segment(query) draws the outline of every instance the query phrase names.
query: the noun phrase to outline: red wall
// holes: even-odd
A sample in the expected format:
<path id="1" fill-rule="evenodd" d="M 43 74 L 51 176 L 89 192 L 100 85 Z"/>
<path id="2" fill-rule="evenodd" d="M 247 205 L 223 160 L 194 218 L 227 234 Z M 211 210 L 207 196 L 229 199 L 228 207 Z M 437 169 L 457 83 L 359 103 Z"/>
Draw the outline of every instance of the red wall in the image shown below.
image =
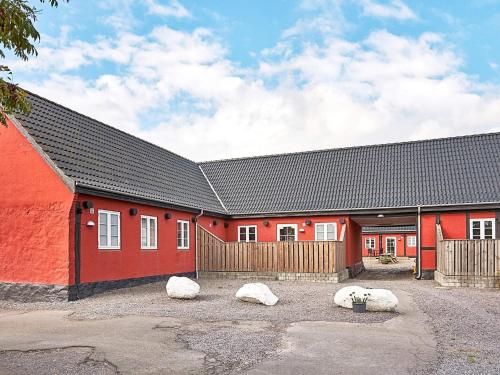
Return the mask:
<path id="1" fill-rule="evenodd" d="M 69 270 L 70 234 L 70 211 L 73 199 L 73 194 L 46 162 L 34 149 L 12 123 L 6 128 L 0 125 L 0 147 L 2 155 L 0 159 L 0 240 L 1 247 L 0 256 L 0 282 L 10 282 L 68 285 L 70 278 Z"/>
<path id="2" fill-rule="evenodd" d="M 396 237 L 396 255 L 400 257 L 405 256 L 413 257 L 416 256 L 416 246 L 408 246 L 407 237 L 412 236 L 416 236 L 416 233 L 383 233 L 382 236 L 382 248 L 385 249 L 385 242 L 387 237 Z M 365 245 L 365 238 L 375 238 L 375 253 L 378 254 L 380 249 L 379 242 L 379 233 L 373 233 L 368 234 L 362 234 L 362 249 L 363 256 L 369 256 L 369 252 Z M 406 256 L 405 253 L 405 242 L 406 244 Z"/>
<path id="3" fill-rule="evenodd" d="M 82 214 L 81 235 L 81 283 L 109 280 L 115 280 L 148 276 L 195 272 L 195 226 L 191 220 L 195 213 L 184 212 L 99 197 L 80 195 L 79 201 L 89 200 L 93 202 L 94 214 L 91 214 L 89 209 L 84 209 Z M 100 209 L 120 212 L 121 240 L 121 250 L 98 250 L 98 213 Z M 158 228 L 157 243 L 157 250 L 142 250 L 140 244 L 140 225 L 141 215 L 156 216 Z M 177 220 L 185 220 L 190 221 L 190 250 L 178 250 L 176 240 Z M 218 224 L 211 228 L 215 234 L 223 236 L 224 228 L 222 219 L 202 217 L 199 223 L 208 223 L 217 220 Z M 138 213 L 134 216 L 130 216 L 129 208 L 138 208 Z M 166 212 L 172 213 L 172 217 L 168 219 L 163 218 Z M 87 221 L 93 221 L 96 225 L 92 227 L 87 226 Z"/>

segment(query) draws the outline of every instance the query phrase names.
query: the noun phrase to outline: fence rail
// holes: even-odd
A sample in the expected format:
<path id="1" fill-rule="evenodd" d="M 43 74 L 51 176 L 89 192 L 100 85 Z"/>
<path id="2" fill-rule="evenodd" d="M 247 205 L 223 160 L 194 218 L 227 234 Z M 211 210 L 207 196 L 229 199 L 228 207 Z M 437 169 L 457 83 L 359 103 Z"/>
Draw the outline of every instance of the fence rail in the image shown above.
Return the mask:
<path id="1" fill-rule="evenodd" d="M 500 276 L 500 240 L 441 240 L 438 245 L 437 258 L 437 270 L 446 276 Z"/>
<path id="2" fill-rule="evenodd" d="M 200 271 L 269 272 L 322 273 L 336 273 L 345 269 L 345 241 L 307 241 L 273 242 L 242 243 L 236 242 L 224 242 L 200 226 L 198 226 L 198 265 Z M 344 239 L 344 227 L 340 237 Z"/>

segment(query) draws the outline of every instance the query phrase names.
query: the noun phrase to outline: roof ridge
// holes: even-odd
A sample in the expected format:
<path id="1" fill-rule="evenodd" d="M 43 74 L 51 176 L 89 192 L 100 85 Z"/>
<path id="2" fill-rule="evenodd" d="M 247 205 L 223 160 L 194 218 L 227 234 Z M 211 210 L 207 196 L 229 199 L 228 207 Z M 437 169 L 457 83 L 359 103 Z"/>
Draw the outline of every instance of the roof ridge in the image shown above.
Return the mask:
<path id="1" fill-rule="evenodd" d="M 335 151 L 354 149 L 372 148 L 387 147 L 407 144 L 426 143 L 449 140 L 489 136 L 500 136 L 500 132 L 489 132 L 487 133 L 480 133 L 446 137 L 434 138 L 417 140 L 393 142 L 391 143 L 380 143 L 364 145 L 350 146 L 303 151 L 302 151 L 268 154 L 257 156 L 250 156 L 209 160 L 198 162 L 199 165 L 205 165 L 213 163 L 254 159 L 267 158 L 271 158 L 283 156 L 310 154 Z"/>
<path id="2" fill-rule="evenodd" d="M 143 139 L 137 136 L 115 127 L 89 116 L 70 108 L 63 105 L 52 100 L 35 93 L 27 89 L 21 88 L 24 91 L 30 94 L 48 102 L 59 107 L 63 108 L 80 116 L 82 116 L 92 121 L 99 123 L 99 124 L 112 129 L 129 137 L 132 137 L 142 142 L 155 147 L 171 154 L 177 156 L 186 160 L 197 165 L 200 164 L 186 157 L 155 144 L 149 141 Z"/>

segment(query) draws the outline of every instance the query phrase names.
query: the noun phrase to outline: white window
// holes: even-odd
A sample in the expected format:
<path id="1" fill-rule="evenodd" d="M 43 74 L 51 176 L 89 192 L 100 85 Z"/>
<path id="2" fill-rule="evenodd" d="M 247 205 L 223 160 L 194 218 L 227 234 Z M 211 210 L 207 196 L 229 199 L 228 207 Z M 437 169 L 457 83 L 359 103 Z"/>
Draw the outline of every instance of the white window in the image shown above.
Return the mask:
<path id="1" fill-rule="evenodd" d="M 495 219 L 471 219 L 470 222 L 470 235 L 471 239 L 495 239 Z"/>
<path id="2" fill-rule="evenodd" d="M 297 241 L 297 234 L 298 228 L 297 224 L 278 224 L 277 227 L 277 237 L 278 241 Z"/>
<path id="3" fill-rule="evenodd" d="M 180 220 L 178 221 L 177 222 L 177 248 L 180 249 L 189 249 L 189 221 L 184 221 Z"/>
<path id="4" fill-rule="evenodd" d="M 386 254 L 390 254 L 394 256 L 396 256 L 396 238 L 394 237 L 386 237 Z"/>
<path id="5" fill-rule="evenodd" d="M 375 249 L 375 238 L 373 237 L 366 237 L 365 240 L 365 248 L 368 249 Z"/>
<path id="6" fill-rule="evenodd" d="M 120 249 L 120 213 L 118 212 L 102 210 L 98 210 L 98 249 Z"/>
<path id="7" fill-rule="evenodd" d="M 157 218 L 149 216 L 141 216 L 141 249 L 157 249 Z"/>
<path id="8" fill-rule="evenodd" d="M 416 247 L 416 236 L 408 236 L 407 239 L 407 246 L 410 247 Z"/>
<path id="9" fill-rule="evenodd" d="M 333 241 L 337 239 L 337 236 L 336 223 L 316 223 L 315 226 L 315 240 L 318 241 Z"/>
<path id="10" fill-rule="evenodd" d="M 238 226 L 238 242 L 257 242 L 257 227 L 254 225 L 250 226 Z"/>

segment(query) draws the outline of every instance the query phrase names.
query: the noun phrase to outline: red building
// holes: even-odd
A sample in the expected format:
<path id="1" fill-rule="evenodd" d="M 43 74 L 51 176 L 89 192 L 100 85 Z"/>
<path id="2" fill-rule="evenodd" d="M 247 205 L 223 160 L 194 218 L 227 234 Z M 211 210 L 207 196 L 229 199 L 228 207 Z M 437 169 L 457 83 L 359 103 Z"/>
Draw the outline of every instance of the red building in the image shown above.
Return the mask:
<path id="1" fill-rule="evenodd" d="M 416 255 L 417 235 L 415 226 L 381 226 L 377 227 L 362 227 L 362 255 L 365 257 L 377 256 L 385 253 L 394 255 L 398 257 L 415 257 Z"/>
<path id="2" fill-rule="evenodd" d="M 80 298 L 102 290 L 165 279 L 172 275 L 193 275 L 196 270 L 196 232 L 199 225 L 226 241 L 263 241 L 330 240 L 338 238 L 341 226 L 346 227 L 346 263 L 352 277 L 361 270 L 364 241 L 361 227 L 376 226 L 412 225 L 416 227 L 415 240 L 406 246 L 406 255 L 417 257 L 417 277 L 431 277 L 436 266 L 436 223 L 440 223 L 445 238 L 500 238 L 500 133 L 392 144 L 338 149 L 196 163 L 30 93 L 32 109 L 30 116 L 12 115 L 7 127 L 0 127 L 0 144 L 3 156 L 0 162 L 0 297 L 22 299 Z M 399 255 L 401 238 L 396 234 L 396 251 Z"/>

